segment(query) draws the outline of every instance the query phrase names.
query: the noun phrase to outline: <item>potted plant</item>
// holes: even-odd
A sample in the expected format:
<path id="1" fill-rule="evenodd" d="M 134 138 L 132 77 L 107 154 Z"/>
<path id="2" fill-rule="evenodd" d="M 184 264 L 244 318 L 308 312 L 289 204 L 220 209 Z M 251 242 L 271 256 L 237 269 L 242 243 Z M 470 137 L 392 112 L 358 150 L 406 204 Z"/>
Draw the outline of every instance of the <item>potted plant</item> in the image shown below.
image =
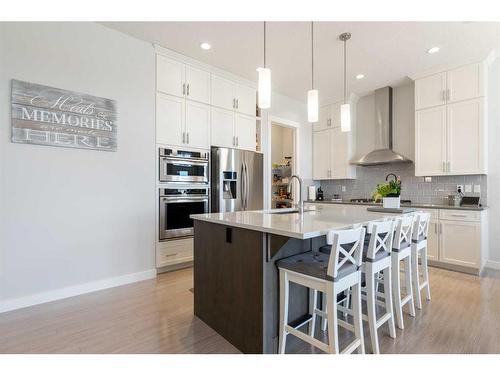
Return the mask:
<path id="1" fill-rule="evenodd" d="M 382 199 L 384 208 L 400 208 L 401 181 L 399 177 L 391 174 L 386 177 L 386 181 L 390 175 L 393 175 L 394 179 L 383 184 L 378 184 L 376 192 L 373 195 L 373 199 L 376 201 Z"/>

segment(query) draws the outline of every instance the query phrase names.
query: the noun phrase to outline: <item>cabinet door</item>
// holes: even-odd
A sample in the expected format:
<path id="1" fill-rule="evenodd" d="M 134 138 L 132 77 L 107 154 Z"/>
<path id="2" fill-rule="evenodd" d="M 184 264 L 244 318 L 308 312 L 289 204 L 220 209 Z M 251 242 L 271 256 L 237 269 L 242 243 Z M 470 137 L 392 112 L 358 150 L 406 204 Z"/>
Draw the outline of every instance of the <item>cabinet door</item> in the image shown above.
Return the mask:
<path id="1" fill-rule="evenodd" d="M 330 174 L 330 147 L 331 129 L 321 131 L 313 132 L 313 179 L 318 180 L 324 179 L 328 179 Z"/>
<path id="2" fill-rule="evenodd" d="M 242 85 L 237 85 L 235 93 L 236 103 L 236 110 L 241 113 L 243 113 L 252 116 L 256 116 L 256 90 L 250 87 Z"/>
<path id="3" fill-rule="evenodd" d="M 252 151 L 256 151 L 256 121 L 255 117 L 241 114 L 235 112 L 234 134 L 236 138 L 236 148 L 243 149 Z"/>
<path id="4" fill-rule="evenodd" d="M 313 130 L 315 131 L 319 131 L 324 130 L 330 127 L 331 125 L 331 107 L 332 106 L 329 105 L 325 106 L 319 107 L 318 118 L 318 122 L 314 123 L 313 126 Z"/>
<path id="5" fill-rule="evenodd" d="M 427 239 L 427 251 L 428 259 L 433 260 L 439 260 L 439 222 L 436 220 L 431 220 L 430 222 Z"/>
<path id="6" fill-rule="evenodd" d="M 461 67 L 447 72 L 448 101 L 449 103 L 476 98 L 480 97 L 484 95 L 483 78 L 483 66 L 481 63 L 477 63 Z"/>
<path id="7" fill-rule="evenodd" d="M 441 261 L 458 265 L 479 268 L 481 243 L 480 223 L 440 220 L 441 227 L 440 246 Z"/>
<path id="8" fill-rule="evenodd" d="M 158 143 L 169 145 L 183 145 L 183 138 L 185 115 L 185 99 L 173 96 L 157 93 L 156 110 L 156 138 Z"/>
<path id="9" fill-rule="evenodd" d="M 191 147 L 209 149 L 210 129 L 210 107 L 205 104 L 189 101 L 186 101 L 186 119 L 185 123 L 186 143 Z"/>
<path id="10" fill-rule="evenodd" d="M 441 175 L 445 174 L 446 148 L 446 106 L 439 106 L 424 110 L 416 111 L 415 126 L 415 172 L 416 176 L 424 176 Z"/>
<path id="11" fill-rule="evenodd" d="M 214 107 L 211 107 L 211 145 L 215 146 L 226 147 L 234 148 L 234 113 L 231 111 L 218 108 Z"/>
<path id="12" fill-rule="evenodd" d="M 197 101 L 203 103 L 210 104 L 210 73 L 206 71 L 186 65 L 186 96 L 188 99 Z"/>
<path id="13" fill-rule="evenodd" d="M 349 149 L 349 136 L 350 132 L 342 132 L 340 127 L 334 127 L 330 132 L 330 177 L 334 179 L 339 179 L 346 178 L 347 173 L 347 169 L 349 165 L 348 155 Z"/>
<path id="14" fill-rule="evenodd" d="M 431 107 L 445 104 L 446 84 L 446 72 L 415 80 L 415 109 L 417 110 Z"/>
<path id="15" fill-rule="evenodd" d="M 447 119 L 448 163 L 448 173 L 453 175 L 476 174 L 485 173 L 483 166 L 484 139 L 483 132 L 483 99 L 479 98 L 447 105 Z"/>
<path id="16" fill-rule="evenodd" d="M 185 82 L 185 65 L 175 60 L 170 59 L 158 54 L 156 56 L 156 67 L 157 91 L 167 94 L 174 95 L 180 97 L 184 96 L 184 91 L 183 86 Z"/>
<path id="17" fill-rule="evenodd" d="M 211 74 L 211 99 L 212 105 L 223 108 L 233 110 L 235 106 L 235 84 L 231 81 L 221 77 Z"/>

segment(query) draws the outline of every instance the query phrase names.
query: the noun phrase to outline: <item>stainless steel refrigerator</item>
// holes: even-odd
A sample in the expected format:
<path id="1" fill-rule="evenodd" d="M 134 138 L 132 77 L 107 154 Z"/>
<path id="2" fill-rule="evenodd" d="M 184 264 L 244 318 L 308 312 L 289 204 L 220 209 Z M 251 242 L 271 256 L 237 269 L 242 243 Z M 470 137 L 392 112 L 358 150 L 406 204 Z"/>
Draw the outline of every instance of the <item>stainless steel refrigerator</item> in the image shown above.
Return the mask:
<path id="1" fill-rule="evenodd" d="M 229 212 L 247 210 L 258 210 L 263 208 L 263 155 L 259 153 L 228 148 L 211 147 L 211 212 Z"/>

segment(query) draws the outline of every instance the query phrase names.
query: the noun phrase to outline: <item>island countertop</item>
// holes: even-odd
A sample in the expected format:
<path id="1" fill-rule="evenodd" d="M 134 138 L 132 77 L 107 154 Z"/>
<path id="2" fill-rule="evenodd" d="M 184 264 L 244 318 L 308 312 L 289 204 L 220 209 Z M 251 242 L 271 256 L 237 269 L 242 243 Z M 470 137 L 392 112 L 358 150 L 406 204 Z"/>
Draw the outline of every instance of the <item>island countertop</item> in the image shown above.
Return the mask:
<path id="1" fill-rule="evenodd" d="M 192 219 L 268 233 L 299 239 L 308 239 L 325 235 L 332 230 L 346 229 L 353 225 L 362 224 L 389 216 L 398 216 L 398 214 L 391 214 L 376 212 L 365 212 L 361 213 L 357 210 L 346 207 L 336 207 L 332 205 L 331 208 L 318 210 L 305 210 L 301 216 L 292 209 L 278 209 L 251 211 L 241 211 L 233 212 L 190 215 Z"/>

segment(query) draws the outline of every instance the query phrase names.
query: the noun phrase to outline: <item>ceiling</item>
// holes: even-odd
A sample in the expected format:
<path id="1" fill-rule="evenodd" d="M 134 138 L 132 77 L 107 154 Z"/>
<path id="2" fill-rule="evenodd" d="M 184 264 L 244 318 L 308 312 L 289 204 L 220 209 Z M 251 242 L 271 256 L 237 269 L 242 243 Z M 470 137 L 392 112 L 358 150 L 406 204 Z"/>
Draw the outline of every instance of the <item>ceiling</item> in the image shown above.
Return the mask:
<path id="1" fill-rule="evenodd" d="M 467 22 L 314 22 L 315 87 L 320 91 L 320 102 L 325 103 L 342 99 L 343 47 L 337 36 L 346 30 L 353 35 L 347 46 L 348 91 L 362 95 L 386 85 L 398 86 L 408 81 L 408 77 L 436 68 L 447 67 L 485 59 L 491 50 L 500 47 L 500 23 Z M 256 68 L 263 65 L 263 22 L 105 22 L 101 24 L 146 41 L 152 42 L 253 81 L 257 80 Z M 272 82 L 274 91 L 302 101 L 306 101 L 306 93 L 311 85 L 311 53 L 310 22 L 268 22 L 267 27 L 267 65 L 272 71 Z M 440 46 L 440 52 L 431 55 L 425 52 L 432 46 Z M 200 42 L 208 42 L 213 46 L 208 52 L 200 48 Z M 357 80 L 354 76 L 361 73 L 365 75 L 365 79 Z"/>

